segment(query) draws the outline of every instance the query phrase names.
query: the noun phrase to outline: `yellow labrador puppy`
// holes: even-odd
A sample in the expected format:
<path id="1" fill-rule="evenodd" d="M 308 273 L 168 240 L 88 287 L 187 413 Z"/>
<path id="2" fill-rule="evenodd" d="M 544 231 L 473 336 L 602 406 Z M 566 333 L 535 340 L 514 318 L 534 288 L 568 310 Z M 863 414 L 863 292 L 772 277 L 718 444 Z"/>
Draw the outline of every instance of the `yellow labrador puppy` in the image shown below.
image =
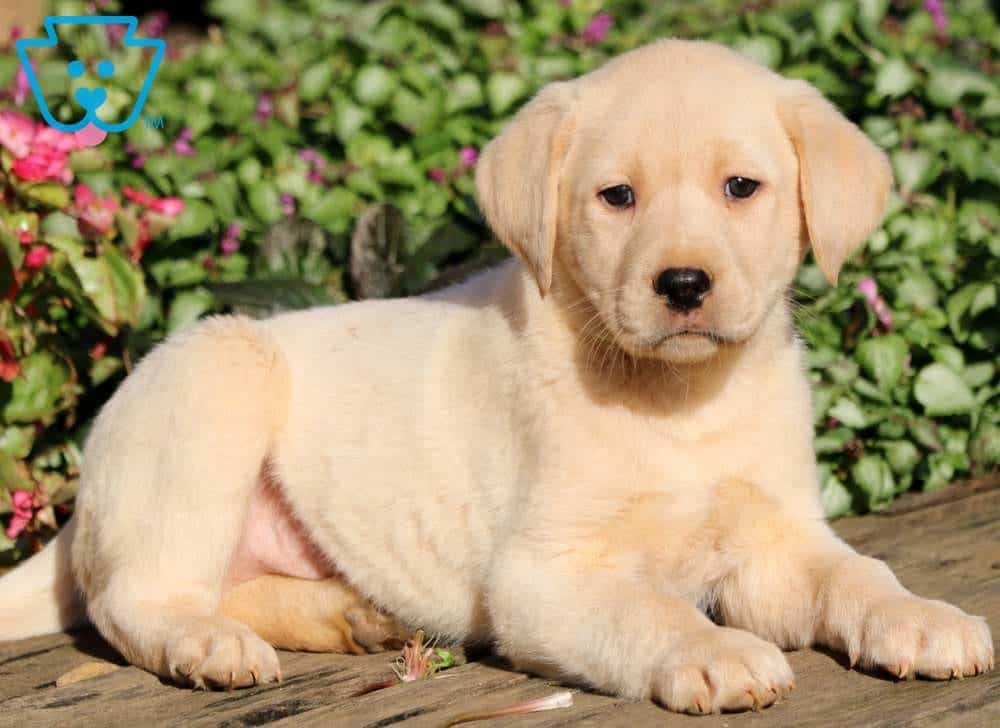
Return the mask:
<path id="1" fill-rule="evenodd" d="M 673 710 L 703 713 L 768 705 L 794 685 L 782 649 L 821 644 L 847 653 L 852 664 L 938 679 L 977 674 L 993 666 L 992 638 L 984 620 L 906 591 L 882 562 L 855 553 L 823 523 L 812 444 L 810 393 L 785 294 L 807 244 L 832 282 L 847 254 L 879 225 L 892 184 L 884 154 L 806 83 L 786 80 L 718 45 L 669 39 L 628 53 L 580 79 L 546 86 L 484 151 L 476 176 L 481 205 L 494 231 L 520 258 L 431 297 L 327 307 L 257 322 L 235 317 L 212 318 L 167 341 L 144 360 L 105 408 L 89 437 L 77 514 L 57 543 L 0 583 L 0 638 L 62 628 L 74 617 L 73 584 L 80 589 L 91 621 L 130 661 L 161 675 L 194 685 L 244 685 L 279 678 L 275 645 L 357 651 L 357 625 L 374 627 L 373 645 L 385 636 L 367 598 L 405 624 L 461 640 L 491 640 L 518 665 L 629 697 L 652 697 Z"/>

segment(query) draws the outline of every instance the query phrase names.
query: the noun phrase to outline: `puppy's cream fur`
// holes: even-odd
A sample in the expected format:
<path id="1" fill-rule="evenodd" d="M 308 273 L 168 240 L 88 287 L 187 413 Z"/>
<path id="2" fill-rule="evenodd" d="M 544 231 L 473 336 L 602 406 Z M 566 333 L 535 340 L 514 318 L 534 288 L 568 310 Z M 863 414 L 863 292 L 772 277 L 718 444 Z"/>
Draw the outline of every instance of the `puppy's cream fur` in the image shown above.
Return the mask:
<path id="1" fill-rule="evenodd" d="M 717 45 L 670 40 L 626 54 L 581 79 L 545 87 L 485 150 L 476 173 L 481 205 L 493 229 L 520 259 L 432 296 L 316 309 L 260 321 L 214 318 L 170 339 L 143 362 L 104 409 L 88 441 L 72 549 L 73 572 L 95 626 L 132 662 L 183 682 L 237 684 L 273 679 L 279 668 L 274 650 L 239 620 L 239 606 L 219 614 L 228 565 L 241 536 L 250 498 L 264 476 L 276 484 L 312 542 L 354 587 L 403 621 L 452 638 L 494 641 L 516 664 L 631 697 L 653 697 L 672 709 L 697 713 L 767 705 L 792 686 L 792 673 L 780 649 L 819 643 L 848 653 L 853 663 L 935 678 L 975 674 L 993 665 L 992 640 L 984 620 L 907 592 L 882 563 L 856 554 L 824 524 L 814 461 L 809 390 L 784 294 L 807 244 L 832 282 L 848 253 L 880 223 L 892 179 L 884 155 L 809 85 L 781 78 Z M 650 282 L 666 267 L 704 268 L 714 284 L 703 306 L 685 315 L 668 309 Z M 7 578 L 0 594 L 52 591 L 58 545 Z M 62 625 L 51 614 L 33 622 L 10 604 L 0 610 L 0 638 Z M 619 183 L 635 188 L 636 206 L 613 210 L 597 193 Z M 727 199 L 723 185 L 733 175 L 763 183 L 749 200 Z M 277 631 L 290 610 L 277 608 L 270 631 Z"/>

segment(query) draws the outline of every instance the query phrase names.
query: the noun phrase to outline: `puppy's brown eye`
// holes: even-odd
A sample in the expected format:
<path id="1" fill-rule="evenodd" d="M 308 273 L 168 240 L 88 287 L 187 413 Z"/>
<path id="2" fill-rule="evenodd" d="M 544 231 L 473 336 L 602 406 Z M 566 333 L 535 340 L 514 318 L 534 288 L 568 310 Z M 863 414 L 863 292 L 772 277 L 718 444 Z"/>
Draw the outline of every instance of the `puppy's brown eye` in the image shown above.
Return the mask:
<path id="1" fill-rule="evenodd" d="M 635 202 L 635 197 L 633 189 L 628 185 L 618 185 L 600 190 L 599 195 L 610 205 L 617 208 L 625 208 L 632 207 Z"/>
<path id="2" fill-rule="evenodd" d="M 751 179 L 737 176 L 729 178 L 726 182 L 725 187 L 725 192 L 727 196 L 731 198 L 742 199 L 750 197 L 756 191 L 759 186 L 759 182 Z"/>

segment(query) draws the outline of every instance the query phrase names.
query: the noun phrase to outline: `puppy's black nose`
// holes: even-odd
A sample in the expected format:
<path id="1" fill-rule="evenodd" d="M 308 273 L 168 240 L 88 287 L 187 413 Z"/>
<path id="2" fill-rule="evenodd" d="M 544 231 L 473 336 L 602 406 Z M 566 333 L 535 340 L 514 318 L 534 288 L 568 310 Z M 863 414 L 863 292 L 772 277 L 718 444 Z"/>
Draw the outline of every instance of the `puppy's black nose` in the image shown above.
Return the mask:
<path id="1" fill-rule="evenodd" d="M 707 273 L 703 269 L 687 268 L 670 268 L 661 272 L 653 281 L 653 288 L 658 295 L 665 297 L 668 305 L 672 308 L 685 311 L 699 307 L 711 288 L 711 282 Z"/>

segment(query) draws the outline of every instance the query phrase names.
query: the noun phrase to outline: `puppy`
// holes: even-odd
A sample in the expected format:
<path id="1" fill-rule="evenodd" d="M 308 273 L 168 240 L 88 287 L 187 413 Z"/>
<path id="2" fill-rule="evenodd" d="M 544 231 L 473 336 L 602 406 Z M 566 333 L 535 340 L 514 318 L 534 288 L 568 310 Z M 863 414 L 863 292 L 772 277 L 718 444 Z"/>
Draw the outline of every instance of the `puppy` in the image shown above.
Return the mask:
<path id="1" fill-rule="evenodd" d="M 0 638 L 61 628 L 73 619 L 72 586 L 80 590 L 90 620 L 130 661 L 163 676 L 194 685 L 244 685 L 278 679 L 279 664 L 271 643 L 309 648 L 309 631 L 368 598 L 405 624 L 455 639 L 491 641 L 520 667 L 632 698 L 651 697 L 672 710 L 699 713 L 767 706 L 794 686 L 783 649 L 819 644 L 847 653 L 852 664 L 938 679 L 973 675 L 993 667 L 993 645 L 984 620 L 907 592 L 883 563 L 855 553 L 824 524 L 814 460 L 809 390 L 785 295 L 808 244 L 832 283 L 847 254 L 879 225 L 892 184 L 886 157 L 808 83 L 786 80 L 718 45 L 669 39 L 624 55 L 582 78 L 546 86 L 484 151 L 476 172 L 480 203 L 489 223 L 518 259 L 433 296 L 323 308 L 257 321 L 234 317 L 211 318 L 168 340 L 147 357 L 107 404 L 89 436 L 76 516 L 54 545 L 1 582 Z"/>

